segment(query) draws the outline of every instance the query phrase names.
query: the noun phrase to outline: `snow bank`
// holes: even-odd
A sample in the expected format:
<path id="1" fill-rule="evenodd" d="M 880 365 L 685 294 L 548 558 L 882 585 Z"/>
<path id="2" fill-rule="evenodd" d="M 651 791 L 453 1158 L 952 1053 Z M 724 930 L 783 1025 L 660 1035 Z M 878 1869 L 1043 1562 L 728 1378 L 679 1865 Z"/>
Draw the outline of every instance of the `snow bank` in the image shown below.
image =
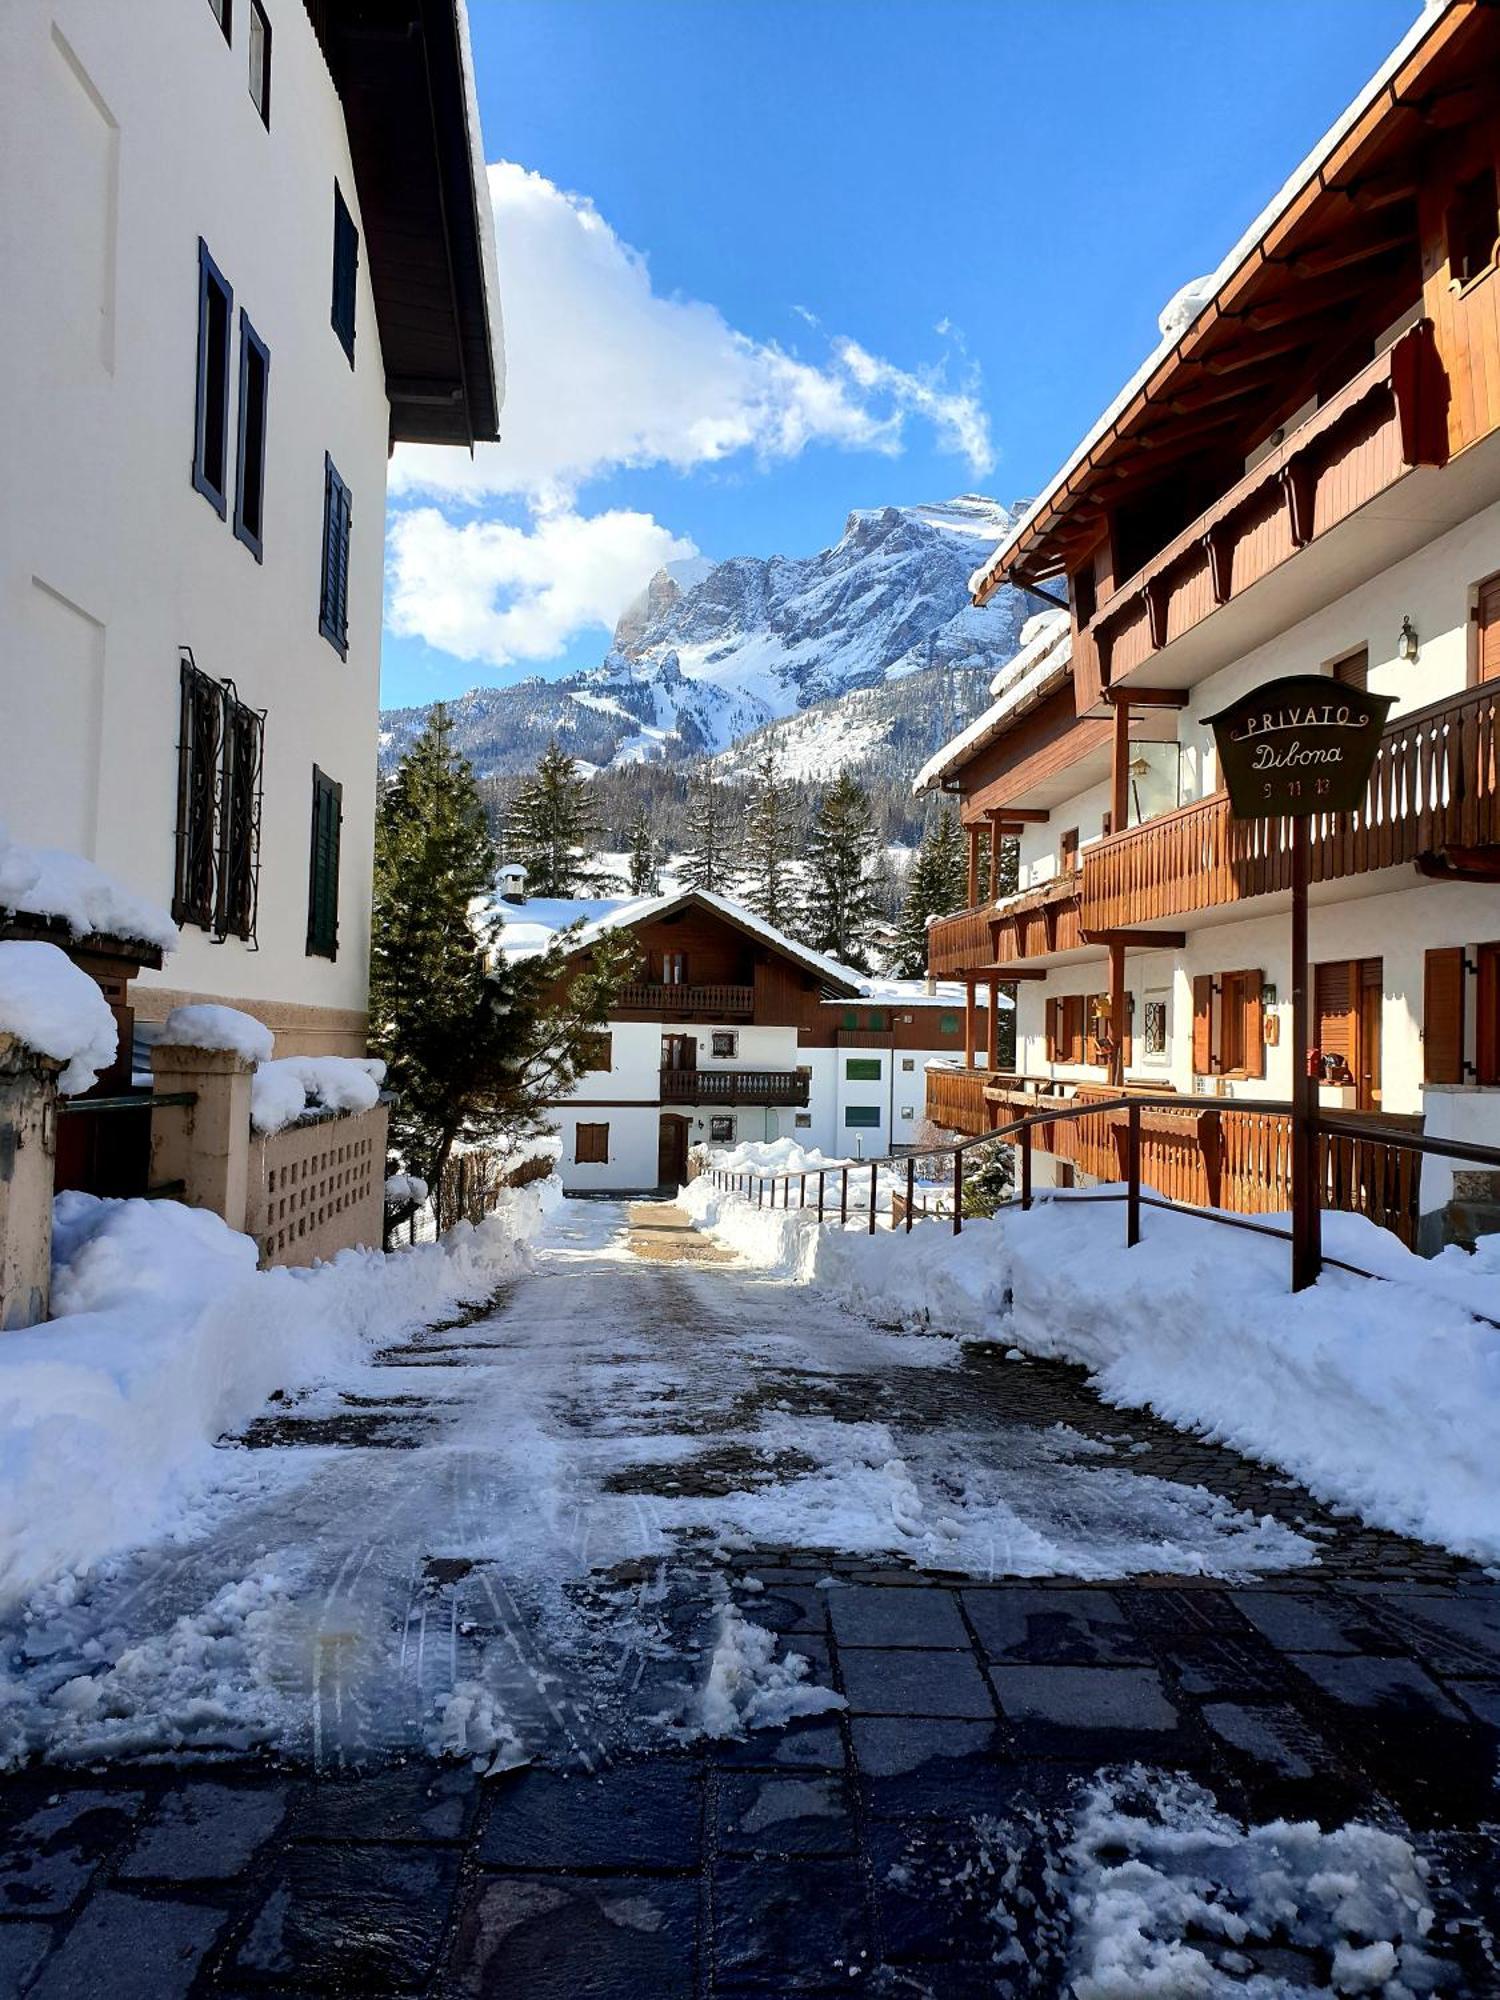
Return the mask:
<path id="1" fill-rule="evenodd" d="M 765 1176 L 776 1174 L 808 1172 L 858 1164 L 852 1158 L 826 1155 L 815 1148 L 803 1147 L 790 1136 L 773 1141 L 745 1142 L 731 1149 L 714 1149 L 709 1157 L 713 1168 L 732 1173 L 750 1173 Z"/>
<path id="2" fill-rule="evenodd" d="M 727 1604 L 722 1611 L 707 1678 L 697 1700 L 697 1732 L 713 1738 L 742 1738 L 747 1730 L 784 1726 L 794 1718 L 847 1708 L 846 1697 L 809 1681 L 810 1663 L 806 1656 L 792 1652 L 779 1661 L 775 1657 L 776 1633 L 746 1620 L 735 1605 Z"/>
<path id="3" fill-rule="evenodd" d="M 1125 1248 L 1123 1206 L 1052 1200 L 984 1222 L 968 1222 L 956 1240 L 944 1221 L 919 1222 L 912 1234 L 818 1225 L 809 1214 L 759 1209 L 698 1180 L 681 1196 L 688 1213 L 750 1261 L 796 1282 L 824 1285 L 878 1320 L 929 1321 L 945 1332 L 1012 1343 L 1029 1353 L 1083 1363 L 1108 1402 L 1143 1407 L 1295 1475 L 1323 1500 L 1352 1507 L 1371 1523 L 1434 1541 L 1485 1562 L 1500 1562 L 1500 1493 L 1492 1474 L 1500 1455 L 1500 1329 L 1470 1315 L 1500 1316 L 1500 1239 L 1424 1261 L 1360 1216 L 1325 1215 L 1325 1252 L 1380 1274 L 1380 1282 L 1331 1269 L 1303 1295 L 1289 1294 L 1287 1244 L 1182 1215 L 1146 1210 L 1141 1245 Z"/>
<path id="4" fill-rule="evenodd" d="M 265 1063 L 273 1056 L 274 1038 L 272 1031 L 256 1018 L 238 1009 L 222 1005 L 195 1003 L 174 1008 L 168 1015 L 158 1039 L 159 1044 L 234 1053 L 248 1062 Z"/>
<path id="5" fill-rule="evenodd" d="M 63 920 L 75 937 L 99 933 L 148 943 L 169 954 L 178 944 L 178 929 L 166 910 L 134 893 L 94 863 L 64 850 L 33 848 L 12 839 L 0 821 L 0 907 Z"/>
<path id="6" fill-rule="evenodd" d="M 118 1049 L 118 1025 L 97 983 L 54 945 L 42 942 L 0 941 L 0 1032 L 9 1032 L 32 1049 L 65 1065 L 58 1081 L 61 1092 L 70 1095 L 86 1091 L 114 1060 Z"/>
<path id="7" fill-rule="evenodd" d="M 521 1265 L 547 1205 L 538 1187 L 506 1191 L 497 1213 L 477 1227 L 461 1224 L 440 1242 L 391 1253 L 349 1250 L 313 1269 L 256 1269 L 256 1245 L 211 1214 L 169 1202 L 107 1201 L 68 1192 L 55 1205 L 53 1321 L 0 1342 L 0 1604 L 9 1601 L 60 1568 L 86 1565 L 114 1549 L 144 1542 L 190 1511 L 216 1472 L 214 1440 L 253 1417 L 272 1391 L 317 1380 L 360 1360 L 369 1348 L 489 1293 L 501 1277 Z"/>
<path id="8" fill-rule="evenodd" d="M 334 1057 L 292 1057 L 259 1062 L 251 1087 L 251 1120 L 255 1130 L 272 1135 L 300 1118 L 310 1108 L 321 1107 L 330 1111 L 359 1112 L 369 1110 L 378 1102 L 386 1066 L 381 1060 Z"/>

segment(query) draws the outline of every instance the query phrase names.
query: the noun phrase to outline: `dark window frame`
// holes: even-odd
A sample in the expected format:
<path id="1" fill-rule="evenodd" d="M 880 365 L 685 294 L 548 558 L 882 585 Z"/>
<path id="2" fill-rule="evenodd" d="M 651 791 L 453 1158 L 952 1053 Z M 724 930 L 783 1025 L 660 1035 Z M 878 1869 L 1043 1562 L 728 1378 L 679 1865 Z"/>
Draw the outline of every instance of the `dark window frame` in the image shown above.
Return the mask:
<path id="1" fill-rule="evenodd" d="M 739 1036 L 737 1030 L 713 1030 L 711 1034 L 711 1059 L 722 1060 L 733 1060 L 738 1058 L 739 1050 Z"/>
<path id="2" fill-rule="evenodd" d="M 190 648 L 180 653 L 178 758 L 173 903 L 173 920 L 209 931 L 217 943 L 232 935 L 257 949 L 265 713 L 242 702 L 232 680 L 217 681 L 197 667 Z"/>
<path id="3" fill-rule="evenodd" d="M 359 229 L 336 181 L 334 187 L 334 219 L 332 280 L 331 324 L 352 370 L 355 363 L 359 252 Z"/>
<path id="4" fill-rule="evenodd" d="M 344 660 L 348 655 L 348 580 L 352 519 L 352 500 L 349 489 L 337 471 L 330 454 L 325 452 L 325 495 L 319 630 Z"/>
<path id="5" fill-rule="evenodd" d="M 850 1057 L 845 1058 L 845 1082 L 878 1082 L 883 1080 L 883 1063 L 880 1057 Z"/>
<path id="6" fill-rule="evenodd" d="M 200 236 L 198 243 L 199 260 L 197 352 L 195 386 L 195 435 L 192 480 L 193 488 L 207 499 L 222 519 L 227 517 L 230 437 L 229 419 L 234 292 Z M 212 349 L 218 348 L 222 380 L 214 422 L 219 436 L 220 483 L 215 485 L 209 464 L 211 437 L 210 402 L 214 386 Z M 212 329 L 212 299 L 216 293 L 222 300 L 223 340 L 214 341 Z"/>
<path id="7" fill-rule="evenodd" d="M 342 785 L 315 764 L 312 775 L 312 806 L 306 954 L 336 961 L 338 954 L 339 903 L 342 809 Z"/>
<path id="8" fill-rule="evenodd" d="M 227 45 L 232 46 L 233 34 L 233 8 L 234 0 L 209 0 L 210 11 L 214 16 Z"/>
<path id="9" fill-rule="evenodd" d="M 266 129 L 270 129 L 272 45 L 272 26 L 262 0 L 247 0 L 249 24 L 247 39 L 248 84 L 251 100 Z M 255 25 L 258 21 L 263 35 L 258 95 L 254 61 L 255 49 Z"/>
<path id="10" fill-rule="evenodd" d="M 878 1105 L 847 1105 L 844 1109 L 843 1127 L 847 1130 L 878 1130 L 882 1122 L 881 1109 Z"/>
<path id="11" fill-rule="evenodd" d="M 609 1165 L 609 1121 L 584 1121 L 580 1120 L 574 1126 L 574 1163 L 578 1165 L 589 1164 Z M 588 1150 L 584 1151 L 582 1143 L 584 1133 L 589 1134 Z"/>
<path id="12" fill-rule="evenodd" d="M 270 360 L 269 351 L 242 307 L 240 314 L 240 351 L 235 496 L 233 527 L 235 537 L 250 549 L 258 562 L 263 562 Z M 252 363 L 258 359 L 261 385 L 258 447 L 250 435 Z M 257 502 L 254 521 L 250 518 L 247 503 L 252 468 Z M 247 454 L 247 444 L 253 448 L 254 464 Z"/>

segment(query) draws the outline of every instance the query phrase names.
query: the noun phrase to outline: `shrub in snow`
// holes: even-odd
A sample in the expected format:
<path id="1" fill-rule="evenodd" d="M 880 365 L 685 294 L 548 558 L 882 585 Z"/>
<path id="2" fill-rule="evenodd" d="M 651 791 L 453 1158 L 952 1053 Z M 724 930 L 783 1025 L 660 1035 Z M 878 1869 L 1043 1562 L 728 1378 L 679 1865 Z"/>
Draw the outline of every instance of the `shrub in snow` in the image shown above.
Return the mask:
<path id="1" fill-rule="evenodd" d="M 332 1111 L 363 1112 L 378 1103 L 386 1066 L 380 1060 L 333 1057 L 291 1057 L 259 1062 L 251 1087 L 251 1118 L 254 1129 L 272 1135 L 300 1118 L 308 1108 L 319 1107 Z"/>
<path id="2" fill-rule="evenodd" d="M 26 1046 L 65 1065 L 59 1078 L 59 1089 L 68 1096 L 86 1091 L 115 1059 L 119 1041 L 116 1021 L 97 983 L 55 946 L 44 942 L 0 941 L 0 1032 L 12 1034 Z"/>
<path id="3" fill-rule="evenodd" d="M 256 1018 L 238 1009 L 221 1005 L 195 1003 L 174 1008 L 168 1015 L 158 1040 L 163 1046 L 185 1046 L 204 1050 L 234 1053 L 246 1061 L 259 1064 L 268 1061 L 273 1054 L 274 1038 L 272 1031 Z"/>
<path id="4" fill-rule="evenodd" d="M 0 821 L 0 906 L 63 920 L 75 938 L 97 933 L 148 943 L 169 954 L 178 944 L 178 930 L 167 911 L 135 894 L 91 861 L 63 850 L 33 848 L 10 838 L 4 823 Z"/>

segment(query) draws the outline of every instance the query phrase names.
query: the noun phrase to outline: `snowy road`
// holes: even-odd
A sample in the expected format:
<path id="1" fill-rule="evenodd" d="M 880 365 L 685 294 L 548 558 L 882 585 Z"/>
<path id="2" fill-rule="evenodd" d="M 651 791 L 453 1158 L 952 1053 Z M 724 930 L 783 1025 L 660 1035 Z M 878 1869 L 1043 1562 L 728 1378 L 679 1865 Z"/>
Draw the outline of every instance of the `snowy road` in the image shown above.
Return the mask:
<path id="1" fill-rule="evenodd" d="M 874 1328 L 822 1294 L 787 1286 L 723 1257 L 668 1210 L 603 1204 L 566 1203 L 526 1276 L 465 1324 L 432 1329 L 336 1382 L 270 1408 L 241 1439 L 226 1442 L 221 1486 L 174 1538 L 44 1590 L 0 1636 L 12 1677 L 6 1708 L 11 1751 L 74 1761 L 162 1750 L 236 1751 L 264 1745 L 328 1771 L 422 1748 L 508 1761 L 539 1756 L 594 1769 L 620 1749 L 692 1734 L 731 1588 L 729 1558 L 748 1549 L 810 1550 L 809 1562 L 852 1556 L 977 1577 L 1259 1576 L 1315 1563 L 1319 1545 L 1292 1522 L 1246 1512 L 1203 1486 L 1143 1473 L 1128 1430 L 1087 1436 L 1026 1410 L 1026 1364 L 969 1365 L 953 1341 Z"/>

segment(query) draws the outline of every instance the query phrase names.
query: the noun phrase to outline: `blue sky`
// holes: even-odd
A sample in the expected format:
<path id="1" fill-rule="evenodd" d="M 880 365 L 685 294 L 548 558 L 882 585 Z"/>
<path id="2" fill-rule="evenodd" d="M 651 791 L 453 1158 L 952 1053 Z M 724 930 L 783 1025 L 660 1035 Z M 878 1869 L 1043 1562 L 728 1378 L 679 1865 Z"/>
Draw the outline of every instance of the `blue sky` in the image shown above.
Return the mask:
<path id="1" fill-rule="evenodd" d="M 397 455 L 382 692 L 391 705 L 598 664 L 619 604 L 664 555 L 805 553 L 836 538 L 849 508 L 981 490 L 1009 501 L 1036 490 L 1156 339 L 1156 314 L 1176 287 L 1214 264 L 1410 24 L 1414 0 L 469 0 L 487 156 L 513 165 L 493 178 L 510 373 L 503 443 L 480 454 Z"/>

